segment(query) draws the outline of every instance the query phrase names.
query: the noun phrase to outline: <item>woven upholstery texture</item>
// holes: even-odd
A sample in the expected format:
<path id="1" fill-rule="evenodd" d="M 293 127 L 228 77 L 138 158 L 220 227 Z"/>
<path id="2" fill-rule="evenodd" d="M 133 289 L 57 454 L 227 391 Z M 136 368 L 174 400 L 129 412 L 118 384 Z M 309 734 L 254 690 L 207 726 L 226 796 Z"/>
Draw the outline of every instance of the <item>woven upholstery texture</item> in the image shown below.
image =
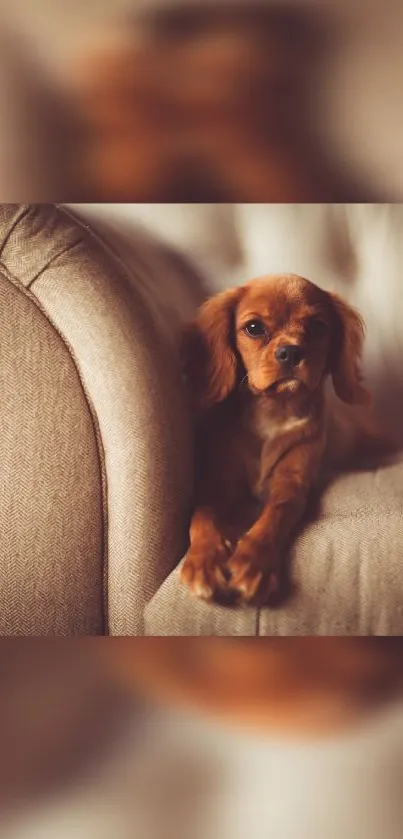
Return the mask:
<path id="1" fill-rule="evenodd" d="M 1 489 L 9 504 L 2 504 L 3 538 L 0 566 L 3 632 L 14 634 L 142 634 L 143 607 L 179 559 L 185 543 L 191 481 L 191 442 L 178 365 L 167 337 L 160 332 L 138 284 L 130 280 L 122 264 L 102 244 L 94 234 L 61 209 L 51 205 L 1 205 L 0 214 L 3 359 L 0 372 L 4 380 L 2 462 L 8 479 Z"/>

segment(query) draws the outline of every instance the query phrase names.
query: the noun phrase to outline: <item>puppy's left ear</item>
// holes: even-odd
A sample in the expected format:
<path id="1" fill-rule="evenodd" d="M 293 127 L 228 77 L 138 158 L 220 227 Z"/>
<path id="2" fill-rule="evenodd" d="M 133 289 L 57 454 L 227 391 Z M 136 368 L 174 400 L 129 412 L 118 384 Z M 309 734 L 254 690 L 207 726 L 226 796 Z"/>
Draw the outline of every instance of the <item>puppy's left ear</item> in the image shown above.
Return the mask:
<path id="1" fill-rule="evenodd" d="M 333 316 L 333 332 L 329 358 L 329 371 L 332 377 L 335 391 L 341 400 L 347 403 L 369 405 L 372 401 L 371 395 L 362 384 L 361 360 L 365 331 L 364 322 L 358 311 L 345 302 L 337 294 L 329 293 Z"/>

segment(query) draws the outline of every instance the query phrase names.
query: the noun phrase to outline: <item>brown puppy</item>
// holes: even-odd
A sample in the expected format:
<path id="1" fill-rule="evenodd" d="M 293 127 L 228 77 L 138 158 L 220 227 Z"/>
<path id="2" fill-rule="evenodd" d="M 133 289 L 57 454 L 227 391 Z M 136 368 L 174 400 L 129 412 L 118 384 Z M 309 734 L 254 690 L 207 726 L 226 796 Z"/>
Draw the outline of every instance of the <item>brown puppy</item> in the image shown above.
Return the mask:
<path id="1" fill-rule="evenodd" d="M 370 396 L 361 383 L 360 360 L 365 330 L 360 315 L 336 294 L 325 292 L 307 280 L 295 275 L 277 275 L 253 281 L 209 299 L 201 308 L 196 319 L 185 332 L 183 346 L 185 372 L 197 421 L 196 458 L 196 506 L 190 526 L 190 547 L 181 570 L 181 577 L 193 594 L 208 600 L 262 604 L 279 599 L 281 562 L 304 512 L 311 492 L 324 471 L 342 467 L 383 441 L 367 410 L 362 414 L 350 406 L 369 405 Z M 331 376 L 337 400 L 328 395 L 324 384 Z M 340 400 L 350 409 L 340 413 Z"/>

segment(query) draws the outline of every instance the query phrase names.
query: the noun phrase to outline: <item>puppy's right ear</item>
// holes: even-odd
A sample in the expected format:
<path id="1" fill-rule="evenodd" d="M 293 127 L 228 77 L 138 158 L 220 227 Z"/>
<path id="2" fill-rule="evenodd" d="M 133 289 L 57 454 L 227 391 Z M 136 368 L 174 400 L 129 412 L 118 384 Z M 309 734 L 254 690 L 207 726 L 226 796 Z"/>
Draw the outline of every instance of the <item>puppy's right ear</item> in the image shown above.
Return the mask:
<path id="1" fill-rule="evenodd" d="M 207 300 L 201 307 L 194 322 L 184 328 L 181 343 L 181 354 L 183 369 L 193 407 L 196 413 L 205 412 L 215 404 L 223 401 L 235 387 L 237 375 L 237 365 L 232 334 L 235 309 L 243 290 L 238 288 L 223 292 Z"/>

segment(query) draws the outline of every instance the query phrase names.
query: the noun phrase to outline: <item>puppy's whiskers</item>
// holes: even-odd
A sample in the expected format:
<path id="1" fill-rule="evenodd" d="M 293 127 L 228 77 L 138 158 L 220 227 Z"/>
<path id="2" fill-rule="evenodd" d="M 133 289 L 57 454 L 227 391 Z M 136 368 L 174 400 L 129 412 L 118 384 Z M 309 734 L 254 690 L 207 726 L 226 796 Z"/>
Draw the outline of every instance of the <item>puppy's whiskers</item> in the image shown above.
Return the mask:
<path id="1" fill-rule="evenodd" d="M 244 377 L 241 380 L 239 384 L 238 388 L 240 391 L 245 384 L 245 382 L 248 382 L 249 384 L 249 375 L 247 372 Z"/>

